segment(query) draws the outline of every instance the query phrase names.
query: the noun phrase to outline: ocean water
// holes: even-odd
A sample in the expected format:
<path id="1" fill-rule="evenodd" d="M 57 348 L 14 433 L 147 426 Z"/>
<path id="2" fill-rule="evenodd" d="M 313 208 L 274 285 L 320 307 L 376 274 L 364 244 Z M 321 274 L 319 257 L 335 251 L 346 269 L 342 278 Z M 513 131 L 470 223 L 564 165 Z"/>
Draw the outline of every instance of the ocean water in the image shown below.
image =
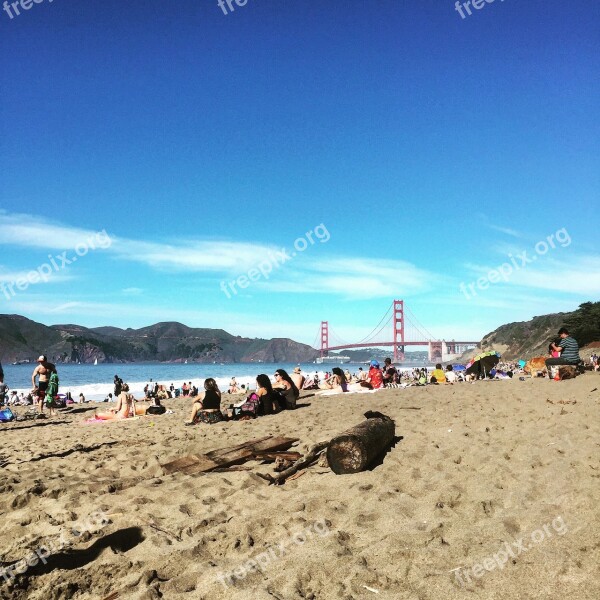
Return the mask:
<path id="1" fill-rule="evenodd" d="M 135 397 L 143 397 L 143 389 L 151 377 L 154 381 L 167 386 L 173 383 L 176 388 L 180 388 L 184 382 L 193 384 L 202 390 L 204 380 L 209 377 L 214 378 L 222 391 L 227 391 L 231 378 L 235 376 L 239 385 L 244 384 L 252 389 L 256 387 L 255 381 L 257 374 L 266 373 L 271 379 L 276 368 L 283 368 L 290 374 L 298 364 L 271 364 L 267 363 L 255 364 L 182 364 L 160 363 L 131 363 L 127 364 L 61 364 L 57 365 L 61 393 L 70 392 L 75 399 L 81 392 L 89 400 L 103 400 L 109 392 L 113 392 L 113 381 L 115 374 L 128 384 Z M 11 390 L 15 388 L 18 392 L 31 390 L 31 376 L 36 364 L 16 365 L 3 365 L 5 381 Z M 300 364 L 304 375 L 318 373 L 322 380 L 325 369 L 330 371 L 335 365 Z M 363 363 L 350 363 L 343 365 L 337 365 L 354 373 L 361 367 L 366 368 Z M 412 370 L 413 365 L 407 363 L 401 366 L 400 370 Z"/>

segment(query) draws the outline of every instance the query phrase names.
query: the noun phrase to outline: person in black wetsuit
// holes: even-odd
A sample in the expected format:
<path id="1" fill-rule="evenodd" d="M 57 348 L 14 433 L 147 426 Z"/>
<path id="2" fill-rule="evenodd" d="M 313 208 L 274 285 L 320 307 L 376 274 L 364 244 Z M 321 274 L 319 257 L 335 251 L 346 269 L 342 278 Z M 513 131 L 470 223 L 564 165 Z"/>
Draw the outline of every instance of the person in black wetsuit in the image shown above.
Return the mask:
<path id="1" fill-rule="evenodd" d="M 213 378 L 207 378 L 204 383 L 204 393 L 200 394 L 194 403 L 192 409 L 190 420 L 186 425 L 192 425 L 200 422 L 208 424 L 218 423 L 224 420 L 223 414 L 220 409 L 221 397 L 221 393 L 216 382 Z"/>

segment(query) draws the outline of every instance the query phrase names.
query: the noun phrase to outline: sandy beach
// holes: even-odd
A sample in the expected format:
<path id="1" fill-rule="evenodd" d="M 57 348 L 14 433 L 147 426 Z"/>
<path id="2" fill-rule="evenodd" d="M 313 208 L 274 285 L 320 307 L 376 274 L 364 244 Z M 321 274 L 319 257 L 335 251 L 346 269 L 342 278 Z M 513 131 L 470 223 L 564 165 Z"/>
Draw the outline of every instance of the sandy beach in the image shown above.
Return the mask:
<path id="1" fill-rule="evenodd" d="M 434 386 L 361 394 L 307 397 L 298 410 L 251 421 L 183 427 L 190 405 L 181 399 L 168 402 L 174 414 L 99 425 L 84 424 L 94 408 L 77 406 L 53 420 L 4 424 L 0 478 L 1 560 L 4 567 L 32 556 L 45 559 L 21 563 L 23 575 L 5 574 L 0 581 L 1 599 L 124 598 L 134 600 L 161 598 L 236 599 L 432 599 L 597 599 L 600 595 L 600 510 L 600 375 L 588 373 L 574 380 L 559 382 L 531 379 Z M 281 486 L 270 486 L 255 473 L 273 473 L 273 464 L 245 463 L 249 470 L 192 475 L 165 475 L 160 464 L 189 453 L 202 453 L 268 435 L 297 436 L 299 452 L 362 421 L 365 410 L 381 411 L 396 420 L 397 442 L 378 467 L 360 474 L 341 476 L 315 464 L 304 475 Z"/>

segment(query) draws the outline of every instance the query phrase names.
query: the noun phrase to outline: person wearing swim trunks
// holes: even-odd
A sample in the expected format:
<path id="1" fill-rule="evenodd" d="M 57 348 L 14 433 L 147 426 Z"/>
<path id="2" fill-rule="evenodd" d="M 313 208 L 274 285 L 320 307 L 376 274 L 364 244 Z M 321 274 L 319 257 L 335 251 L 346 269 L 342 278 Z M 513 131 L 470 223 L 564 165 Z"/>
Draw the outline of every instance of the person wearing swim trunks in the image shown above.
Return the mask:
<path id="1" fill-rule="evenodd" d="M 41 355 L 37 361 L 38 364 L 34 370 L 32 376 L 32 385 L 33 387 L 32 394 L 37 395 L 38 411 L 39 415 L 44 413 L 43 409 L 46 392 L 51 374 L 57 372 L 55 365 L 47 361 L 47 357 L 45 355 Z M 36 385 L 36 377 L 38 377 L 38 382 Z"/>

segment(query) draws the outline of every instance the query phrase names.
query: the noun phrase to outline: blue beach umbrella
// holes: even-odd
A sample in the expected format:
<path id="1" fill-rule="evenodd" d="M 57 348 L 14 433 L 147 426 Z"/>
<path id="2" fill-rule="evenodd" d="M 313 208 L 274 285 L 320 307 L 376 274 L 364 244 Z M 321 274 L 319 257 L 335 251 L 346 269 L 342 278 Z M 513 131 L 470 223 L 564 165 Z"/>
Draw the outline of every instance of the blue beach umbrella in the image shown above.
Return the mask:
<path id="1" fill-rule="evenodd" d="M 462 371 L 466 370 L 466 367 L 463 365 L 456 364 L 458 365 L 454 365 L 453 368 L 454 371 Z"/>

